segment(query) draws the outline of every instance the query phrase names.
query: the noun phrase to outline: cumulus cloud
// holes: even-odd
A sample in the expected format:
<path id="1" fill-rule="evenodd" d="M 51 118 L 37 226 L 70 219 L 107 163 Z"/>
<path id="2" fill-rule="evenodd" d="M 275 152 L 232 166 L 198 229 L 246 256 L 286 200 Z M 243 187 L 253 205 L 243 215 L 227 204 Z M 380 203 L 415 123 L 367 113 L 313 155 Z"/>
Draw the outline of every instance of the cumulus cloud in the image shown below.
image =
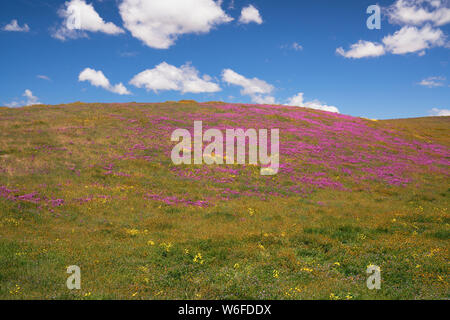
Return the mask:
<path id="1" fill-rule="evenodd" d="M 22 96 L 26 98 L 25 100 L 19 100 L 21 101 L 16 100 L 6 104 L 7 107 L 14 108 L 18 107 L 27 106 L 38 104 L 41 104 L 36 96 L 34 96 L 31 90 L 27 89 L 26 89 L 23 94 Z"/>
<path id="2" fill-rule="evenodd" d="M 239 20 L 240 23 L 247 24 L 253 22 L 258 24 L 262 24 L 263 21 L 259 12 L 253 5 L 248 5 L 250 6 L 245 7 L 241 10 L 241 14 Z"/>
<path id="3" fill-rule="evenodd" d="M 80 82 L 84 81 L 88 81 L 91 85 L 102 88 L 108 91 L 121 95 L 126 95 L 131 94 L 127 89 L 122 83 L 115 85 L 111 85 L 109 80 L 105 76 L 102 71 L 97 71 L 93 69 L 89 68 L 85 68 L 79 75 L 78 79 Z"/>
<path id="4" fill-rule="evenodd" d="M 296 95 L 288 99 L 286 105 L 292 106 L 296 106 L 308 108 L 325 111 L 336 113 L 340 113 L 339 112 L 338 108 L 334 106 L 330 106 L 322 103 L 318 100 L 306 101 L 304 101 L 304 93 L 301 93 L 301 92 Z"/>
<path id="5" fill-rule="evenodd" d="M 404 25 L 401 29 L 392 34 L 385 36 L 382 40 L 382 44 L 361 40 L 351 46 L 351 49 L 346 52 L 342 47 L 337 48 L 336 52 L 341 55 L 348 58 L 376 57 L 386 53 L 399 54 L 399 55 L 417 52 L 419 56 L 425 55 L 427 49 L 434 47 L 443 46 L 449 48 L 450 44 L 446 42 L 446 36 L 443 31 L 434 27 L 444 25 L 450 23 L 450 15 L 449 0 L 398 0 L 383 11 L 388 17 L 390 23 Z"/>
<path id="6" fill-rule="evenodd" d="M 228 83 L 243 87 L 241 94 L 245 95 L 258 94 L 267 94 L 273 92 L 273 86 L 264 81 L 257 78 L 249 79 L 241 75 L 230 69 L 225 69 L 222 73 L 223 80 Z"/>
<path id="7" fill-rule="evenodd" d="M 227 83 L 238 86 L 242 88 L 240 92 L 242 95 L 246 95 L 251 97 L 252 102 L 259 104 L 277 104 L 276 99 L 271 94 L 274 90 L 273 86 L 265 81 L 257 78 L 247 78 L 230 69 L 224 69 L 222 73 L 222 80 Z M 330 106 L 323 103 L 318 100 L 304 101 L 303 93 L 298 93 L 298 94 L 287 99 L 286 105 L 294 106 L 298 106 L 315 109 L 338 113 L 340 111 L 334 106 Z"/>
<path id="8" fill-rule="evenodd" d="M 382 41 L 384 43 L 386 50 L 391 52 L 394 54 L 405 54 L 419 51 L 421 52 L 426 49 L 436 46 L 443 46 L 445 43 L 445 34 L 439 29 L 433 29 L 430 25 L 426 25 L 419 29 L 413 26 L 405 26 L 391 35 L 384 37 Z"/>
<path id="9" fill-rule="evenodd" d="M 434 108 L 430 110 L 429 115 L 432 116 L 450 116 L 450 110 L 446 109 L 442 109 Z"/>
<path id="10" fill-rule="evenodd" d="M 386 13 L 391 23 L 413 25 L 421 25 L 428 22 L 438 26 L 444 25 L 450 22 L 450 9 L 448 0 L 398 0 L 393 4 L 387 8 Z"/>
<path id="11" fill-rule="evenodd" d="M 255 95 L 253 96 L 252 97 L 252 101 L 257 104 L 276 104 L 276 102 L 275 97 L 271 96 L 267 96 Z"/>
<path id="12" fill-rule="evenodd" d="M 37 97 L 33 95 L 32 91 L 28 89 L 26 89 L 23 95 L 24 96 L 27 98 L 26 103 L 27 106 L 30 105 L 40 104 Z"/>
<path id="13" fill-rule="evenodd" d="M 429 88 L 436 87 L 444 86 L 444 81 L 447 79 L 444 77 L 438 76 L 440 77 L 429 77 L 424 79 L 418 83 L 419 85 L 429 87 Z"/>
<path id="14" fill-rule="evenodd" d="M 29 26 L 26 24 L 25 24 L 21 27 L 16 19 L 13 19 L 11 22 L 3 27 L 2 30 L 6 31 L 19 32 L 29 32 L 30 30 Z"/>
<path id="15" fill-rule="evenodd" d="M 211 81 L 211 78 L 207 74 L 200 78 L 198 70 L 193 67 L 189 63 L 185 64 L 178 68 L 165 62 L 163 62 L 152 69 L 148 69 L 134 76 L 129 83 L 139 88 L 144 88 L 148 90 L 153 90 L 154 92 L 166 90 L 172 90 L 179 91 L 182 93 L 210 93 L 219 91 L 222 89 L 217 84 Z"/>
<path id="16" fill-rule="evenodd" d="M 59 28 L 53 33 L 53 37 L 62 40 L 78 38 L 83 37 L 87 37 L 86 31 L 93 32 L 100 32 L 113 35 L 124 33 L 125 31 L 111 22 L 105 22 L 96 11 L 92 4 L 85 3 L 85 0 L 73 0 L 65 2 L 63 9 L 62 7 L 58 12 L 59 16 L 64 19 Z"/>
<path id="17" fill-rule="evenodd" d="M 385 54 L 385 50 L 383 45 L 376 43 L 368 41 L 361 40 L 356 43 L 351 45 L 350 49 L 346 52 L 342 47 L 336 48 L 336 53 L 343 56 L 347 58 L 353 58 L 357 59 L 367 57 L 375 57 L 380 56 Z"/>
<path id="18" fill-rule="evenodd" d="M 275 103 L 275 98 L 270 95 L 274 88 L 271 84 L 257 78 L 250 79 L 243 76 L 230 69 L 224 69 L 222 73 L 222 80 L 227 83 L 241 87 L 241 94 L 250 96 L 253 102 L 261 104 L 271 104 Z"/>
<path id="19" fill-rule="evenodd" d="M 405 26 L 391 35 L 385 36 L 382 40 L 383 44 L 382 44 L 361 40 L 351 46 L 350 50 L 346 51 L 341 47 L 338 47 L 335 52 L 347 58 L 355 58 L 374 57 L 383 55 L 387 52 L 398 55 L 417 52 L 421 56 L 425 54 L 425 50 L 434 47 L 446 45 L 446 37 L 442 30 L 433 28 L 428 24 L 420 28 L 413 26 Z"/>
<path id="20" fill-rule="evenodd" d="M 192 33 L 207 33 L 215 26 L 234 20 L 226 14 L 222 9 L 219 2 L 211 0 L 123 0 L 119 7 L 120 13 L 124 23 L 125 28 L 129 30 L 134 37 L 140 40 L 149 47 L 160 49 L 166 49 L 173 45 L 180 35 Z"/>

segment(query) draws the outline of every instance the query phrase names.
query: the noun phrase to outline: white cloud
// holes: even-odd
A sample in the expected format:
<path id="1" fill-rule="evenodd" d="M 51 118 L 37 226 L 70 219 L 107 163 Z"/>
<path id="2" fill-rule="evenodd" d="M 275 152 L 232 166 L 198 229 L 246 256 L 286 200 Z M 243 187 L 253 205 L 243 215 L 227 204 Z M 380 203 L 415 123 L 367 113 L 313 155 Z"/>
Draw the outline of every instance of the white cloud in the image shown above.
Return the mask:
<path id="1" fill-rule="evenodd" d="M 367 57 L 375 57 L 380 56 L 385 54 L 385 51 L 383 45 L 368 41 L 360 40 L 356 43 L 351 45 L 351 49 L 346 52 L 342 47 L 336 48 L 336 53 L 337 53 L 347 58 L 353 58 L 357 59 Z"/>
<path id="2" fill-rule="evenodd" d="M 353 58 L 374 57 L 383 55 L 387 52 L 395 54 L 402 54 L 418 52 L 419 56 L 425 55 L 425 50 L 437 46 L 445 46 L 446 36 L 440 29 L 434 29 L 428 24 L 419 29 L 419 28 L 412 26 L 405 26 L 391 35 L 385 36 L 382 40 L 383 44 L 382 44 L 361 40 L 351 46 L 350 50 L 346 51 L 341 47 L 338 47 L 335 52 L 347 58 Z"/>
<path id="3" fill-rule="evenodd" d="M 450 9 L 448 6 L 448 0 L 398 0 L 393 4 L 387 8 L 386 13 L 391 23 L 413 25 L 421 25 L 428 22 L 432 23 L 437 26 L 445 25 L 450 22 Z"/>
<path id="4" fill-rule="evenodd" d="M 91 85 L 102 88 L 108 91 L 121 95 L 126 95 L 131 94 L 123 84 L 121 83 L 113 86 L 105 76 L 102 71 L 97 71 L 93 69 L 89 68 L 85 68 L 79 75 L 78 80 L 81 81 L 88 81 Z"/>
<path id="5" fill-rule="evenodd" d="M 385 36 L 382 40 L 382 44 L 361 40 L 357 43 L 353 44 L 347 52 L 341 47 L 336 50 L 337 53 L 348 58 L 377 57 L 389 52 L 393 54 L 404 54 L 417 52 L 420 57 L 426 54 L 425 50 L 434 47 L 441 46 L 450 47 L 450 43 L 446 43 L 446 34 L 440 30 L 431 26 L 441 26 L 450 23 L 450 15 L 449 0 L 398 0 L 383 11 L 388 17 L 390 23 L 404 25 L 401 29 L 390 35 Z"/>
<path id="6" fill-rule="evenodd" d="M 274 87 L 266 82 L 257 78 L 249 79 L 241 75 L 230 69 L 225 69 L 222 73 L 222 77 L 225 82 L 236 85 L 242 87 L 241 94 L 245 95 L 258 94 L 268 94 L 273 91 Z"/>
<path id="7" fill-rule="evenodd" d="M 4 106 L 11 108 L 15 108 L 23 106 L 24 105 L 17 101 L 13 101 L 9 103 L 4 104 L 6 105 Z"/>
<path id="8" fill-rule="evenodd" d="M 105 22 L 96 11 L 92 4 L 85 3 L 85 0 L 72 0 L 65 2 L 65 7 L 64 7 L 58 11 L 59 16 L 64 19 L 61 25 L 53 34 L 53 37 L 61 40 L 65 40 L 68 38 L 75 39 L 73 38 L 87 37 L 85 31 L 94 32 L 100 32 L 113 35 L 124 33 L 125 31 L 111 22 Z"/>
<path id="9" fill-rule="evenodd" d="M 276 104 L 276 101 L 274 97 L 272 96 L 267 96 L 256 95 L 252 96 L 252 101 L 257 104 L 268 104 L 273 105 L 271 104 Z"/>
<path id="10" fill-rule="evenodd" d="M 221 88 L 217 84 L 211 81 L 211 77 L 207 75 L 200 77 L 197 69 L 196 69 L 188 63 L 178 68 L 165 62 L 163 62 L 152 69 L 148 69 L 134 76 L 129 83 L 139 88 L 145 88 L 148 90 L 152 90 L 155 92 L 162 90 L 172 90 L 179 91 L 183 93 L 209 93 L 221 91 Z"/>
<path id="11" fill-rule="evenodd" d="M 126 57 L 128 58 L 137 56 L 139 53 L 140 52 L 132 51 L 123 51 L 125 52 L 121 52 L 118 54 L 122 57 Z"/>
<path id="12" fill-rule="evenodd" d="M 31 105 L 40 104 L 37 97 L 34 96 L 31 90 L 27 89 L 26 89 L 23 95 L 24 96 L 27 98 L 26 104 L 27 106 Z"/>
<path id="13" fill-rule="evenodd" d="M 32 91 L 28 89 L 26 89 L 23 94 L 22 96 L 26 97 L 26 100 L 17 101 L 12 101 L 11 103 L 7 103 L 6 106 L 12 108 L 20 107 L 24 106 L 28 106 L 37 104 L 41 104 L 39 101 L 39 99 L 33 95 Z"/>
<path id="14" fill-rule="evenodd" d="M 166 49 L 173 45 L 177 39 L 179 35 L 194 33 L 208 33 L 214 26 L 232 21 L 233 19 L 226 14 L 222 9 L 219 3 L 209 0 L 123 0 L 119 7 L 121 16 L 124 22 L 125 28 L 129 30 L 134 37 L 140 39 L 145 44 L 150 47 L 160 49 Z"/>
<path id="15" fill-rule="evenodd" d="M 323 104 L 318 100 L 306 101 L 305 103 L 304 98 L 304 94 L 302 93 L 298 93 L 298 94 L 288 99 L 287 104 L 285 105 L 304 107 L 313 109 L 326 111 L 330 112 L 339 113 L 339 111 L 337 107 Z"/>
<path id="16" fill-rule="evenodd" d="M 420 82 L 417 84 L 431 88 L 433 87 L 437 87 L 444 86 L 444 81 L 447 79 L 444 77 L 429 77 L 424 79 Z"/>
<path id="17" fill-rule="evenodd" d="M 391 35 L 384 37 L 382 41 L 384 43 L 386 50 L 394 54 L 405 54 L 420 51 L 420 52 L 431 47 L 438 46 L 443 46 L 445 43 L 445 34 L 439 29 L 434 29 L 429 25 L 424 25 L 421 29 L 411 26 L 405 26 Z"/>
<path id="18" fill-rule="evenodd" d="M 222 80 L 227 83 L 242 87 L 241 94 L 250 96 L 253 102 L 263 104 L 275 104 L 275 98 L 270 95 L 274 88 L 271 84 L 257 78 L 250 79 L 243 76 L 230 69 L 224 69 L 222 73 Z"/>
<path id="19" fill-rule="evenodd" d="M 432 116 L 450 116 L 450 110 L 446 109 L 442 109 L 434 108 L 430 110 L 429 115 Z"/>
<path id="20" fill-rule="evenodd" d="M 21 27 L 16 19 L 14 19 L 8 24 L 3 27 L 2 30 L 6 31 L 21 32 L 29 32 L 30 30 L 29 26 L 26 24 L 25 24 Z"/>
<path id="21" fill-rule="evenodd" d="M 259 104 L 277 104 L 276 99 L 271 94 L 274 90 L 273 86 L 265 81 L 255 78 L 250 79 L 243 76 L 230 69 L 224 69 L 222 73 L 222 80 L 227 83 L 241 87 L 240 95 L 247 95 L 251 97 L 252 102 Z M 298 93 L 298 94 L 288 99 L 286 105 L 297 106 L 339 113 L 338 108 L 321 103 L 319 100 L 305 101 L 304 102 L 303 93 Z"/>
<path id="22" fill-rule="evenodd" d="M 44 75 L 37 75 L 36 77 L 40 79 L 47 80 L 47 81 L 51 81 L 51 80 L 48 76 Z"/>
<path id="23" fill-rule="evenodd" d="M 292 44 L 292 48 L 297 51 L 299 51 L 303 50 L 302 44 L 301 46 L 299 43 L 295 42 Z"/>
<path id="24" fill-rule="evenodd" d="M 292 44 L 285 44 L 280 46 L 281 49 L 292 49 L 296 51 L 300 51 L 303 50 L 303 46 L 297 42 L 293 42 Z"/>
<path id="25" fill-rule="evenodd" d="M 240 23 L 248 24 L 249 23 L 254 22 L 258 24 L 262 24 L 263 21 L 258 10 L 252 5 L 248 5 L 250 6 L 245 7 L 241 10 L 241 14 L 239 20 Z"/>

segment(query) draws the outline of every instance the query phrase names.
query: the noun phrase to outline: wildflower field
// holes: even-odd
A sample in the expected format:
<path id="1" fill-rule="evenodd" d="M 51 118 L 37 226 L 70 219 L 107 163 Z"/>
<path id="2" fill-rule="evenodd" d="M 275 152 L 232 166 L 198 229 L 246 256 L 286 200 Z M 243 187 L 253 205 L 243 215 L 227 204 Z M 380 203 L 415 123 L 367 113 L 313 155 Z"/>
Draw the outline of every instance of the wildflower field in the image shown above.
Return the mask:
<path id="1" fill-rule="evenodd" d="M 183 101 L 152 104 L 74 104 L 55 106 L 36 106 L 17 109 L 0 108 L 0 299 L 410 299 L 450 299 L 449 281 L 450 117 L 377 121 L 296 107 L 194 102 Z M 202 120 L 204 128 L 280 128 L 279 174 L 263 177 L 257 165 L 173 165 L 169 154 L 176 143 L 170 141 L 171 132 L 178 128 L 192 129 L 196 120 Z M 72 264 L 81 268 L 81 290 L 70 290 L 66 287 L 67 269 Z M 366 285 L 368 264 L 381 268 L 381 290 L 369 290 Z"/>

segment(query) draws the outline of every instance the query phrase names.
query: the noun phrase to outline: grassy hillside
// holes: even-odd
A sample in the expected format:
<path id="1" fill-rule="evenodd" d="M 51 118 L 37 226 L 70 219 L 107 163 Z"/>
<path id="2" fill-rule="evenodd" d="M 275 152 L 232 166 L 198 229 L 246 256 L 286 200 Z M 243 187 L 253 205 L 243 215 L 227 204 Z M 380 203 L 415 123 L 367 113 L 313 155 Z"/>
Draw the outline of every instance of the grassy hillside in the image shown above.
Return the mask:
<path id="1" fill-rule="evenodd" d="M 110 298 L 143 299 L 409 299 L 449 298 L 449 275 L 450 123 L 449 117 L 375 121 L 301 108 L 214 103 L 202 104 L 187 102 L 153 104 L 82 104 L 0 109 L 0 299 L 46 298 L 95 299 Z M 280 128 L 280 172 L 274 176 L 261 176 L 258 167 L 247 165 L 173 165 L 170 158 L 172 131 L 179 127 L 192 130 L 194 120 L 203 120 L 204 128 Z M 382 290 L 368 290 L 366 286 L 366 267 L 372 263 L 381 267 Z M 77 265 L 81 267 L 82 289 L 69 291 L 66 287 L 68 265 Z"/>

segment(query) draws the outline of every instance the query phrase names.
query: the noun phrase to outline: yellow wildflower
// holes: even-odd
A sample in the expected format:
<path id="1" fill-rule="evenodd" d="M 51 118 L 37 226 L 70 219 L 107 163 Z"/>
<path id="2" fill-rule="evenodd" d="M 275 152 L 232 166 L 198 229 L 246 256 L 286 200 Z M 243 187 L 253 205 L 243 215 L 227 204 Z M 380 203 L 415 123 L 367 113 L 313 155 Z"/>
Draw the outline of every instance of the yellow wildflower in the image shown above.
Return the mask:
<path id="1" fill-rule="evenodd" d="M 135 236 L 139 234 L 139 230 L 135 229 L 125 229 L 125 232 L 130 235 L 133 236 Z"/>
<path id="2" fill-rule="evenodd" d="M 21 288 L 20 286 L 16 284 L 14 288 L 9 291 L 11 293 L 9 294 L 15 295 L 20 293 Z"/>
<path id="3" fill-rule="evenodd" d="M 198 254 L 194 257 L 193 262 L 196 263 L 203 264 L 204 261 L 203 260 L 201 253 L 196 253 Z"/>
<path id="4" fill-rule="evenodd" d="M 143 272 L 146 273 L 150 272 L 149 271 L 148 267 L 144 266 L 140 266 L 138 269 Z"/>
<path id="5" fill-rule="evenodd" d="M 171 247 L 172 249 L 173 244 L 169 242 L 170 243 L 160 243 L 162 244 L 160 246 L 164 247 L 166 251 L 166 252 L 170 252 Z"/>
<path id="6" fill-rule="evenodd" d="M 340 300 L 340 297 L 339 296 L 334 294 L 335 293 L 331 293 L 330 295 L 330 299 L 333 300 Z"/>

